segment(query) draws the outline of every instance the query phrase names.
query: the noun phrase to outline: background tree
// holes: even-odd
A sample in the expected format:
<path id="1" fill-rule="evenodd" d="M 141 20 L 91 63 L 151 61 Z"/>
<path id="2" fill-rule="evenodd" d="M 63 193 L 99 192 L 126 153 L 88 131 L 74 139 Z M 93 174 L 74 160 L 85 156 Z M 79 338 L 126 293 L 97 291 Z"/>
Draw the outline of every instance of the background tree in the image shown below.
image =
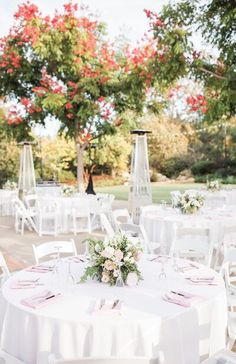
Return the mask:
<path id="1" fill-rule="evenodd" d="M 116 52 L 111 44 L 106 39 L 103 24 L 83 14 L 78 16 L 78 6 L 70 3 L 64 5 L 64 12 L 56 14 L 52 17 L 43 17 L 39 10 L 34 4 L 28 2 L 19 6 L 18 10 L 15 15 L 15 23 L 7 36 L 0 41 L 0 95 L 4 95 L 7 101 L 15 104 L 8 109 L 7 123 L 17 129 L 23 131 L 25 136 L 36 123 L 44 125 L 46 116 L 54 117 L 60 120 L 60 132 L 75 141 L 77 153 L 77 176 L 79 185 L 83 190 L 83 157 L 84 151 L 90 141 L 102 135 L 114 133 L 120 121 L 117 116 L 120 112 L 129 109 L 141 112 L 146 99 L 147 90 L 154 85 L 152 74 L 153 70 L 153 64 L 152 60 L 156 55 L 155 41 L 151 39 L 144 44 L 131 50 L 121 51 Z M 156 108 L 155 100 L 151 100 L 151 106 Z"/>
<path id="2" fill-rule="evenodd" d="M 205 2 L 200 0 L 193 1 L 189 0 L 182 0 L 165 6 L 159 14 L 146 10 L 154 36 L 157 40 L 158 48 L 162 47 L 165 51 L 165 55 L 163 59 L 163 66 L 157 65 L 157 77 L 162 78 L 164 82 L 168 77 L 172 77 L 172 71 L 175 71 L 175 76 L 179 78 L 186 77 L 192 77 L 203 82 L 207 106 L 205 100 L 189 97 L 187 101 L 191 107 L 193 111 L 204 108 L 205 119 L 211 122 L 218 120 L 224 115 L 228 117 L 235 115 L 236 101 L 236 21 L 236 4 L 235 0 L 226 1 L 224 0 L 213 0 Z M 200 43 L 193 40 L 193 37 L 197 34 L 200 35 L 205 46 L 202 50 L 195 47 Z"/>

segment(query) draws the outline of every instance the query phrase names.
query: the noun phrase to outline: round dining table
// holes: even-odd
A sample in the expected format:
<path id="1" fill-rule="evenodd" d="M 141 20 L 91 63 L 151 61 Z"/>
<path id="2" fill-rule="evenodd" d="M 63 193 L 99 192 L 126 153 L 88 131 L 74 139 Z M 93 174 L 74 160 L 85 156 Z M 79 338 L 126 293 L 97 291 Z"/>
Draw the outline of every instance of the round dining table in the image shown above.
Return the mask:
<path id="1" fill-rule="evenodd" d="M 140 224 L 142 224 L 150 241 L 157 243 L 165 242 L 168 249 L 170 248 L 175 236 L 175 230 L 176 226 L 179 226 L 187 228 L 209 228 L 211 231 L 211 235 L 216 249 L 222 242 L 224 227 L 228 226 L 232 226 L 236 224 L 236 210 L 232 208 L 202 208 L 197 213 L 191 214 L 183 214 L 179 209 L 167 206 L 157 205 L 153 205 L 143 211 L 140 218 Z"/>
<path id="2" fill-rule="evenodd" d="M 175 259 L 165 256 L 142 255 L 139 266 L 143 278 L 136 287 L 114 287 L 92 280 L 80 284 L 80 278 L 89 262 L 82 256 L 66 258 L 43 263 L 43 266 L 29 268 L 16 273 L 7 280 L 3 286 L 0 302 L 0 348 L 27 364 L 36 364 L 40 352 L 53 352 L 58 359 L 94 356 L 119 356 L 123 357 L 138 356 L 155 356 L 158 350 L 164 351 L 165 364 L 199 364 L 199 356 L 212 354 L 225 347 L 225 336 L 227 321 L 227 308 L 225 286 L 222 278 L 218 273 L 202 265 L 181 259 Z M 102 310 L 102 302 L 112 302 L 110 309 Z M 113 309 L 113 303 L 119 301 L 119 309 Z M 36 302 L 40 303 L 37 307 Z"/>

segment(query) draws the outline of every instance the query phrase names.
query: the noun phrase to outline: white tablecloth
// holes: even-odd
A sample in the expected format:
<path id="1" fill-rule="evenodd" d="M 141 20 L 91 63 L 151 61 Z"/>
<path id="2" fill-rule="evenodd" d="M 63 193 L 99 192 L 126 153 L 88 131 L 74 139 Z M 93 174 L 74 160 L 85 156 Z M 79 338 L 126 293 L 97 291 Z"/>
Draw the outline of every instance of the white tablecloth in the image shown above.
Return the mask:
<path id="1" fill-rule="evenodd" d="M 196 286 L 189 284 L 185 277 L 188 273 L 173 272 L 173 262 L 169 260 L 166 279 L 158 280 L 160 269 L 160 263 L 147 261 L 144 257 L 140 263 L 140 268 L 144 278 L 136 288 L 123 287 L 125 288 L 111 287 L 94 281 L 69 287 L 61 278 L 59 283 L 62 296 L 46 307 L 38 309 L 31 309 L 21 304 L 21 299 L 28 297 L 45 288 L 41 286 L 31 289 L 13 289 L 9 287 L 14 280 L 40 277 L 40 282 L 44 282 L 48 286 L 52 285 L 52 273 L 34 273 L 23 271 L 16 274 L 7 281 L 3 287 L 3 296 L 0 303 L 0 325 L 1 329 L 0 348 L 29 364 L 35 364 L 39 351 L 46 351 L 54 352 L 56 356 L 62 358 L 86 356 L 110 356 L 154 355 L 158 347 L 165 353 L 165 364 L 199 364 L 199 354 L 214 353 L 225 346 L 225 331 L 227 319 L 227 311 L 225 290 L 222 278 L 215 272 L 202 266 L 194 272 L 200 272 L 204 275 L 214 275 L 217 286 Z M 163 301 L 162 296 L 166 291 L 179 289 L 193 293 L 202 297 L 196 306 L 188 308 Z M 91 308 L 96 300 L 101 298 L 112 299 L 121 299 L 123 303 L 123 309 L 120 315 L 112 313 L 91 313 Z M 78 281 L 84 269 L 85 263 L 72 263 L 72 272 Z M 66 278 L 67 265 L 65 261 L 60 266 L 59 276 Z M 178 264 L 187 264 L 181 260 Z"/>
<path id="2" fill-rule="evenodd" d="M 195 214 L 183 214 L 177 209 L 168 207 L 164 208 L 157 206 L 155 210 L 146 210 L 141 214 L 140 222 L 144 227 L 150 240 L 157 243 L 165 241 L 170 246 L 173 240 L 174 234 L 174 228 L 177 223 L 185 227 L 199 227 L 210 228 L 212 232 L 212 238 L 215 245 L 219 244 L 222 240 L 222 235 L 224 226 L 228 226 L 236 224 L 236 211 L 224 209 L 215 209 L 203 211 L 203 210 Z"/>
<path id="3" fill-rule="evenodd" d="M 208 190 L 199 190 L 195 189 L 197 190 L 186 190 L 186 192 L 192 192 L 190 191 L 200 192 L 201 194 L 205 196 L 205 205 L 207 206 L 214 207 L 223 207 L 224 205 L 229 206 L 235 206 L 236 204 L 236 189 L 226 190 L 227 189 L 222 189 L 218 191 L 212 192 Z"/>
<path id="4" fill-rule="evenodd" d="M 74 207 L 75 202 L 79 209 L 81 198 L 84 199 L 84 198 L 88 200 L 89 208 L 92 220 L 92 228 L 97 228 L 97 221 L 93 218 L 100 213 L 106 210 L 109 212 L 108 207 L 105 210 L 103 207 L 103 199 L 96 195 L 78 194 L 75 195 L 70 197 L 60 196 L 38 196 L 39 206 L 47 205 L 47 203 L 51 201 L 55 201 L 58 207 L 57 211 L 59 223 L 58 224 L 59 227 L 58 230 L 61 233 L 67 233 L 71 232 L 71 226 L 69 225 L 68 216 L 72 216 L 72 207 Z M 46 219 L 44 222 L 44 226 L 48 225 Z M 36 226 L 38 224 L 36 218 Z M 110 208 L 111 211 L 111 205 Z"/>

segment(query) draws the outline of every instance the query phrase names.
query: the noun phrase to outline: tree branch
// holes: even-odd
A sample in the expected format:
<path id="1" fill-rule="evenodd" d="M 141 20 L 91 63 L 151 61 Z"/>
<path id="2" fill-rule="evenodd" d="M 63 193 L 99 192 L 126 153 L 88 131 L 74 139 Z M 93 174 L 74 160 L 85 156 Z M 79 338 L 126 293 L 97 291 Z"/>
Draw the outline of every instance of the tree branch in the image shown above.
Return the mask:
<path id="1" fill-rule="evenodd" d="M 205 68 L 201 67 L 199 67 L 199 71 L 200 69 L 201 71 L 209 74 L 212 75 L 212 76 L 222 80 L 226 80 L 226 77 L 216 74 L 213 72 Z"/>

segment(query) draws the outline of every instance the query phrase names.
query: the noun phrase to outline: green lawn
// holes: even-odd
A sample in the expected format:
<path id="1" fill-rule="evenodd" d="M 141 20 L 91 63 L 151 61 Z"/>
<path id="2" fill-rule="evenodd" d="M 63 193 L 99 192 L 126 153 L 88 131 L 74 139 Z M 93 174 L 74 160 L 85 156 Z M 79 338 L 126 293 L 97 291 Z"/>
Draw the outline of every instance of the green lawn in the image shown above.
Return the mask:
<path id="1" fill-rule="evenodd" d="M 177 190 L 183 191 L 187 189 L 193 189 L 200 188 L 204 186 L 204 184 L 199 184 L 195 183 L 189 184 L 168 183 L 164 184 L 158 184 L 154 183 L 156 184 L 152 184 L 152 190 L 153 202 L 158 203 L 162 201 L 160 200 L 165 200 L 166 202 L 170 202 L 170 191 Z M 121 185 L 123 186 L 119 186 L 99 187 L 95 188 L 95 191 L 101 193 L 107 193 L 114 194 L 116 199 L 121 200 L 128 200 L 128 194 L 129 188 L 130 187 L 126 186 Z"/>

